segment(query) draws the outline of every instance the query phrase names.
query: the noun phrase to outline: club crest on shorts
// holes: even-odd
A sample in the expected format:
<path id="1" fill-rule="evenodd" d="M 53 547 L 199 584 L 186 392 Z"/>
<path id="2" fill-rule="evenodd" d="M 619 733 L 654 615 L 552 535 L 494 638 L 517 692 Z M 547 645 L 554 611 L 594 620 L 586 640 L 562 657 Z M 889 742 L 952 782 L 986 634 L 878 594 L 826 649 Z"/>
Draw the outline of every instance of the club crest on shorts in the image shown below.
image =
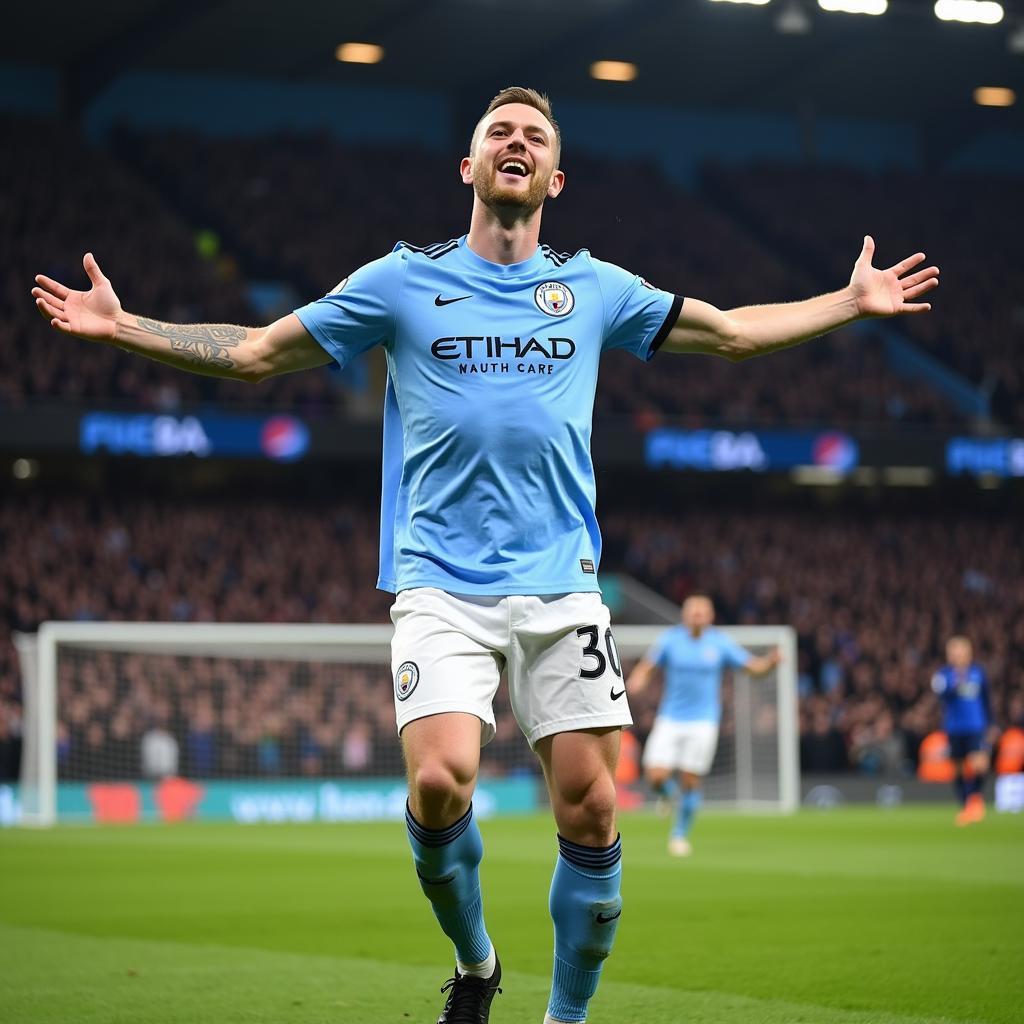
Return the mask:
<path id="1" fill-rule="evenodd" d="M 414 661 L 405 661 L 399 667 L 395 676 L 395 694 L 397 700 L 404 701 L 410 696 L 417 686 L 419 679 L 419 669 Z"/>
<path id="2" fill-rule="evenodd" d="M 562 317 L 568 315 L 574 307 L 575 301 L 573 294 L 567 285 L 557 281 L 549 281 L 538 286 L 535 290 L 535 303 L 541 311 L 555 317 Z"/>

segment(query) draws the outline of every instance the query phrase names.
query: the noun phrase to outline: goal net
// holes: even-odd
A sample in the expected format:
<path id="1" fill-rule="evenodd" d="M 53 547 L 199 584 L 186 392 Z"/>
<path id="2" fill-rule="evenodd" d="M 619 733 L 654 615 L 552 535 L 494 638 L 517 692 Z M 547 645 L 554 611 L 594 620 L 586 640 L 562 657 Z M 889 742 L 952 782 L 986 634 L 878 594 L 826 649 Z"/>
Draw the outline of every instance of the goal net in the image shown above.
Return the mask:
<path id="1" fill-rule="evenodd" d="M 49 825 L 59 821 L 146 821 L 200 817 L 244 822 L 372 819 L 401 816 L 406 798 L 401 753 L 394 726 L 390 653 L 391 626 L 176 623 L 50 623 L 17 639 L 25 690 L 23 764 L 17 795 L 19 820 L 25 825 Z M 727 634 L 755 654 L 780 646 L 784 662 L 768 676 L 753 680 L 738 672 L 725 679 L 719 749 L 705 789 L 709 802 L 745 808 L 794 810 L 798 803 L 795 637 L 790 627 L 725 627 Z M 503 684 L 496 699 L 496 737 L 482 751 L 481 781 L 475 803 L 480 814 L 533 810 L 544 797 L 538 762 L 519 732 Z M 639 751 L 654 719 L 657 689 L 633 702 L 634 727 L 624 744 L 619 776 L 624 806 L 638 806 L 647 797 L 638 770 Z M 614 632 L 624 674 L 649 649 L 664 627 L 619 626 Z"/>

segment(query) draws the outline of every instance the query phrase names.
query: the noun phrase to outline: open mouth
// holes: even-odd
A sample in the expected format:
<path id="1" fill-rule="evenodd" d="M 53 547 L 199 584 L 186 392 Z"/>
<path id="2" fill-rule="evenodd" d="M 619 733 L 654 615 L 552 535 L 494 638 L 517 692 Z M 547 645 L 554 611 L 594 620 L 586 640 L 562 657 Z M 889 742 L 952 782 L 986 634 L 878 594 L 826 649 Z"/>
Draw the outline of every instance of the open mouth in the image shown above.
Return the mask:
<path id="1" fill-rule="evenodd" d="M 513 158 L 505 160 L 498 165 L 498 172 L 518 177 L 524 177 L 528 176 L 529 172 L 528 168 L 524 161 Z"/>

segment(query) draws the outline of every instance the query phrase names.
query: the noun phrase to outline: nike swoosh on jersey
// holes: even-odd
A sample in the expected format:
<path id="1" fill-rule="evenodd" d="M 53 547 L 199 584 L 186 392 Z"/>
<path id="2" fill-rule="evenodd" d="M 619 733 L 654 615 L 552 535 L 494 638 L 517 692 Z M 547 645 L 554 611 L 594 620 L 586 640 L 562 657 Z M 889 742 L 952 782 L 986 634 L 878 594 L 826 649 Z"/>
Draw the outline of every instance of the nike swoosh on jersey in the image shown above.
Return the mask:
<path id="1" fill-rule="evenodd" d="M 471 298 L 473 295 L 467 295 L 451 298 L 443 298 L 439 293 L 434 299 L 435 306 L 440 307 L 467 299 Z"/>
<path id="2" fill-rule="evenodd" d="M 610 690 L 610 694 L 611 700 L 615 701 L 624 695 L 626 691 L 625 688 L 616 693 L 613 686 Z"/>

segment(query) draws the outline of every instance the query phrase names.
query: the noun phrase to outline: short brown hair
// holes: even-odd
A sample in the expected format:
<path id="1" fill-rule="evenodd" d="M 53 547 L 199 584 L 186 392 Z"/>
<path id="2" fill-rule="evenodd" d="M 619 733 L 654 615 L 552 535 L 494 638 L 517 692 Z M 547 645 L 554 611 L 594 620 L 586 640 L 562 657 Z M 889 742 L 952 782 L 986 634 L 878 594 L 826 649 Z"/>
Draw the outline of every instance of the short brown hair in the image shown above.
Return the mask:
<path id="1" fill-rule="evenodd" d="M 560 156 L 561 135 L 559 126 L 553 115 L 551 101 L 547 95 L 530 88 L 511 86 L 503 89 L 492 99 L 478 121 L 471 140 L 471 154 L 475 148 L 477 132 L 482 121 L 495 110 L 507 104 L 518 103 L 532 107 L 540 112 L 551 124 L 555 133 L 556 167 Z"/>

